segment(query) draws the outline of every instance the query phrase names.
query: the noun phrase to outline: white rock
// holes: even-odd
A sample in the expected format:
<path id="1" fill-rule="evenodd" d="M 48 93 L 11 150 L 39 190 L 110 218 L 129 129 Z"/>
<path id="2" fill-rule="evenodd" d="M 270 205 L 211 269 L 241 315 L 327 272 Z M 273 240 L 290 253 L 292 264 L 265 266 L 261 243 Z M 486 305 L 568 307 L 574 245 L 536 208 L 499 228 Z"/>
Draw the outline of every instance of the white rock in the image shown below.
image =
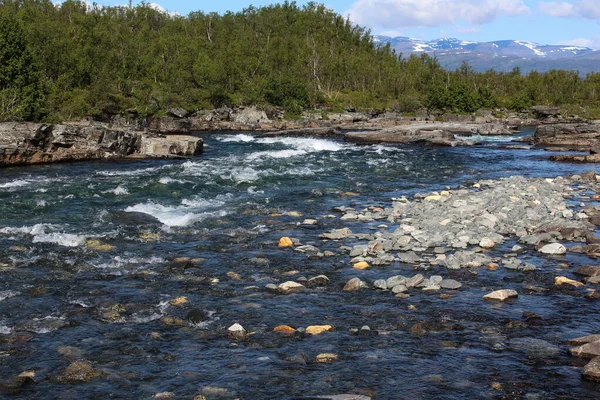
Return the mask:
<path id="1" fill-rule="evenodd" d="M 518 293 L 514 290 L 510 289 L 501 289 L 503 290 L 498 290 L 490 293 L 483 296 L 484 299 L 488 300 L 492 300 L 503 301 L 513 297 L 517 297 Z"/>
<path id="2" fill-rule="evenodd" d="M 495 242 L 492 240 L 488 238 L 482 238 L 480 242 L 479 241 L 479 246 L 483 248 L 488 248 L 486 249 L 492 248 L 495 246 Z"/>
<path id="3" fill-rule="evenodd" d="M 280 293 L 285 294 L 295 293 L 303 291 L 305 288 L 305 286 L 296 282 L 292 281 L 288 281 L 279 285 L 278 288 Z"/>
<path id="4" fill-rule="evenodd" d="M 237 340 L 242 340 L 246 338 L 247 334 L 246 330 L 238 323 L 234 324 L 228 328 L 228 333 L 230 338 Z"/>
<path id="5" fill-rule="evenodd" d="M 560 255 L 565 254 L 567 250 L 565 246 L 559 243 L 552 243 L 546 245 L 539 249 L 539 253 L 540 252 L 544 254 L 556 255 Z"/>

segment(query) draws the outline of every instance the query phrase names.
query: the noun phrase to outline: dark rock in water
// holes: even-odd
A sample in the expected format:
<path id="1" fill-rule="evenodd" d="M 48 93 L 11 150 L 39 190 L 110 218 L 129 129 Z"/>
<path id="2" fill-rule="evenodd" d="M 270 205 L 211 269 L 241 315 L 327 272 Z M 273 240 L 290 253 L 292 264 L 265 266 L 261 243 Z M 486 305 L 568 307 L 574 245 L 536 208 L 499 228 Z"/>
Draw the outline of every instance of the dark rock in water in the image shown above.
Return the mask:
<path id="1" fill-rule="evenodd" d="M 101 375 L 100 372 L 94 369 L 91 363 L 85 360 L 77 360 L 70 364 L 61 374 L 57 376 L 57 381 L 65 383 L 82 383 L 87 382 Z"/>
<path id="2" fill-rule="evenodd" d="M 309 361 L 309 357 L 304 353 L 302 352 L 286 360 L 290 362 L 291 363 L 301 365 L 307 365 Z"/>
<path id="3" fill-rule="evenodd" d="M 9 394 L 17 394 L 23 386 L 24 386 L 36 383 L 35 378 L 35 371 L 25 371 L 20 374 L 4 382 L 0 386 L 3 391 Z"/>
<path id="4" fill-rule="evenodd" d="M 508 347 L 515 351 L 526 352 L 529 356 L 538 357 L 549 357 L 558 355 L 560 351 L 559 347 L 541 339 L 526 337 L 524 338 L 518 338 L 512 339 L 508 341 Z"/>
<path id="5" fill-rule="evenodd" d="M 207 313 L 202 310 L 196 308 L 192 310 L 186 315 L 185 319 L 193 323 L 197 324 L 205 321 L 209 319 Z"/>
<path id="6" fill-rule="evenodd" d="M 578 268 L 573 272 L 576 274 L 588 277 L 591 277 L 600 276 L 600 266 L 583 266 Z"/>
<path id="7" fill-rule="evenodd" d="M 313 286 L 323 286 L 329 284 L 330 281 L 328 277 L 324 275 L 319 275 L 308 279 L 307 284 Z"/>
<path id="8" fill-rule="evenodd" d="M 162 225 L 162 223 L 156 218 L 151 215 L 145 213 L 137 212 L 130 212 L 118 211 L 116 212 L 110 213 L 108 217 L 110 221 L 117 222 L 122 225 L 134 226 L 138 230 L 140 226 L 149 225 Z"/>
<path id="9" fill-rule="evenodd" d="M 582 378 L 595 381 L 600 382 L 600 357 L 595 357 L 583 368 L 582 374 Z"/>

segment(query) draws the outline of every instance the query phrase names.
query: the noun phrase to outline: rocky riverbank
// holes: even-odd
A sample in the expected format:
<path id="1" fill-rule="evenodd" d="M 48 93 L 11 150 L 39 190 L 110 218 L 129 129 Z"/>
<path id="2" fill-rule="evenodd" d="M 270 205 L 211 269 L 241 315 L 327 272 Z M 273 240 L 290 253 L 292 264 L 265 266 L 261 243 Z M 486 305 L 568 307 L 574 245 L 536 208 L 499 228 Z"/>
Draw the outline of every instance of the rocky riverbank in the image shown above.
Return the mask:
<path id="1" fill-rule="evenodd" d="M 142 158 L 187 157 L 199 154 L 202 150 L 203 143 L 201 139 L 185 135 L 178 135 L 166 136 L 146 131 L 136 131 L 124 129 L 114 128 L 98 124 L 76 125 L 50 125 L 30 123 L 0 123 L 0 167 L 4 166 L 76 161 L 126 158 Z"/>
<path id="2" fill-rule="evenodd" d="M 101 159 L 167 157 L 187 157 L 200 154 L 203 141 L 190 135 L 195 132 L 222 131 L 257 131 L 263 136 L 312 136 L 337 137 L 349 142 L 368 144 L 379 143 L 420 143 L 438 146 L 471 146 L 478 143 L 464 138 L 475 135 L 511 135 L 522 125 L 539 125 L 536 134 L 529 139 L 529 144 L 560 150 L 591 151 L 591 155 L 561 155 L 552 157 L 558 161 L 583 162 L 600 162 L 599 156 L 600 122 L 563 118 L 544 108 L 532 108 L 533 120 L 528 113 L 507 115 L 505 119 L 494 117 L 491 112 L 483 111 L 470 115 L 452 115 L 434 116 L 427 114 L 408 116 L 393 112 L 346 112 L 342 113 L 322 112 L 307 112 L 299 119 L 285 120 L 283 110 L 272 108 L 241 107 L 236 109 L 224 108 L 200 112 L 190 115 L 183 109 L 171 109 L 166 117 L 148 118 L 117 116 L 103 122 L 89 120 L 55 125 L 48 125 L 29 123 L 0 123 L 0 165 L 17 165 Z"/>
<path id="3" fill-rule="evenodd" d="M 375 205 L 365 208 L 335 207 L 334 211 L 343 223 L 350 226 L 323 232 L 319 236 L 321 243 L 304 244 L 293 238 L 282 238 L 278 246 L 303 253 L 313 259 L 341 254 L 347 269 L 354 270 L 354 277 L 344 282 L 335 282 L 324 275 L 267 285 L 266 290 L 282 294 L 298 293 L 308 288 L 326 285 L 342 287 L 345 292 L 372 291 L 402 299 L 434 294 L 449 302 L 462 296 L 470 297 L 474 307 L 489 302 L 509 302 L 508 307 L 522 307 L 530 301 L 519 299 L 537 296 L 541 302 L 544 296 L 554 293 L 569 294 L 581 308 L 600 297 L 600 266 L 580 266 L 572 269 L 567 254 L 585 254 L 592 258 L 600 257 L 600 238 L 593 233 L 600 221 L 600 207 L 594 201 L 600 198 L 600 177 L 592 172 L 567 178 L 543 179 L 528 179 L 520 176 L 478 182 L 469 186 L 415 195 L 412 199 L 404 197 L 394 199 L 390 206 Z M 559 338 L 553 343 L 534 337 L 514 338 L 499 346 L 525 352 L 538 359 L 556 355 L 568 344 L 581 346 L 570 350 L 575 356 L 594 359 L 583 369 L 582 376 L 587 379 L 600 380 L 600 336 L 593 335 L 581 339 Z M 543 325 L 542 317 L 525 310 L 522 321 L 510 321 L 511 326 Z M 426 323 L 418 323 L 410 328 L 410 333 L 422 335 L 431 330 L 443 330 L 456 328 L 430 326 Z M 399 264 L 412 266 L 414 273 L 401 275 L 386 269 Z M 493 274 L 502 270 L 517 275 L 518 279 L 493 280 Z M 301 224 L 319 226 L 318 219 L 307 219 Z M 370 334 L 370 327 L 364 327 L 355 334 Z M 488 276 L 485 283 L 478 283 L 477 275 Z M 338 252 L 331 251 L 333 242 Z"/>

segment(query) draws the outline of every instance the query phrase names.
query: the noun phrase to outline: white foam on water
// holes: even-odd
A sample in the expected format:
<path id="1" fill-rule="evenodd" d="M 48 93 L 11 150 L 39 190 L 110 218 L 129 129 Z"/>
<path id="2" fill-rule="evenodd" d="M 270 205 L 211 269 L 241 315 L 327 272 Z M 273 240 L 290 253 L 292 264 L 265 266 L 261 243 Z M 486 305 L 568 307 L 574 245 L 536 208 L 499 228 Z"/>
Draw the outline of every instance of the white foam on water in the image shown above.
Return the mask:
<path id="1" fill-rule="evenodd" d="M 0 334 L 8 335 L 12 333 L 13 329 L 11 327 L 3 325 L 0 325 Z"/>
<path id="2" fill-rule="evenodd" d="M 214 216 L 225 216 L 228 212 L 225 210 L 221 210 L 213 212 L 197 212 L 199 207 L 192 207 L 184 205 L 180 206 L 165 206 L 158 203 L 149 202 L 147 203 L 140 203 L 128 207 L 123 211 L 128 212 L 138 212 L 148 214 L 159 220 L 163 224 L 169 227 L 177 227 L 188 226 Z"/>
<path id="3" fill-rule="evenodd" d="M 380 145 L 374 145 L 369 147 L 377 154 L 382 154 L 385 152 L 405 152 L 405 150 L 398 147 L 388 146 L 383 145 L 379 144 Z"/>
<path id="4" fill-rule="evenodd" d="M 252 161 L 262 159 L 266 157 L 274 158 L 278 159 L 283 158 L 288 158 L 308 154 L 308 150 L 297 150 L 287 149 L 289 150 L 267 151 L 262 151 L 249 154 L 246 158 L 247 160 Z"/>
<path id="5" fill-rule="evenodd" d="M 303 138 L 281 137 L 275 138 L 266 138 L 258 139 L 256 143 L 267 144 L 283 144 L 300 150 L 304 150 L 308 152 L 331 151 L 339 151 L 351 148 L 347 145 L 337 142 L 331 140 L 315 138 Z"/>
<path id="6" fill-rule="evenodd" d="M 184 184 L 182 183 L 187 183 L 190 181 L 181 180 L 168 177 L 162 177 L 159 179 L 159 183 L 162 184 L 167 185 L 173 183 L 179 183 Z"/>
<path id="7" fill-rule="evenodd" d="M 471 135 L 473 136 L 469 136 L 461 137 L 461 139 L 469 141 L 486 142 L 508 142 L 514 139 L 510 136 L 502 135 Z"/>
<path id="8" fill-rule="evenodd" d="M 133 176 L 148 175 L 165 168 L 171 167 L 167 165 L 168 166 L 159 166 L 133 170 L 109 171 L 103 170 L 105 171 L 97 171 L 95 175 L 108 176 Z"/>
<path id="9" fill-rule="evenodd" d="M 39 207 L 44 207 L 48 204 L 47 203 L 46 201 L 42 199 L 43 200 L 37 200 L 36 202 L 36 206 Z"/>
<path id="10" fill-rule="evenodd" d="M 253 186 L 249 186 L 251 187 L 248 187 L 247 192 L 251 194 L 264 194 L 264 191 L 262 190 L 257 190 L 257 187 Z"/>
<path id="11" fill-rule="evenodd" d="M 61 246 L 70 247 L 77 247 L 82 245 L 87 241 L 87 236 L 72 234 L 55 232 L 53 233 L 49 233 L 39 234 L 34 236 L 32 242 L 35 243 L 53 243 Z"/>
<path id="12" fill-rule="evenodd" d="M 23 179 L 18 179 L 13 181 L 5 183 L 0 184 L 0 188 L 16 188 L 20 187 L 27 186 L 33 183 L 32 181 Z"/>
<path id="13" fill-rule="evenodd" d="M 34 243 L 53 243 L 67 247 L 75 247 L 83 245 L 88 237 L 86 236 L 61 232 L 57 232 L 60 228 L 60 226 L 49 224 L 37 224 L 32 226 L 14 227 L 7 227 L 0 229 L 0 233 L 14 235 L 29 235 L 33 236 L 32 241 Z"/>
<path id="14" fill-rule="evenodd" d="M 121 195 L 125 195 L 129 194 L 129 192 L 125 186 L 119 185 L 117 188 L 109 190 L 104 191 L 101 193 L 112 193 L 118 196 Z"/>
<path id="15" fill-rule="evenodd" d="M 91 306 L 91 305 L 87 303 L 82 299 L 74 299 L 76 300 L 69 301 L 69 304 L 77 305 L 83 308 L 90 308 Z"/>
<path id="16" fill-rule="evenodd" d="M 0 233 L 9 234 L 26 234 L 35 235 L 45 233 L 46 229 L 54 229 L 58 227 L 56 225 L 48 224 L 37 224 L 32 226 L 12 227 L 6 227 L 0 229 Z"/>
<path id="17" fill-rule="evenodd" d="M 244 134 L 238 134 L 234 135 L 221 135 L 216 137 L 216 139 L 222 142 L 253 142 L 257 139 L 255 137 L 250 135 Z"/>
<path id="18" fill-rule="evenodd" d="M 20 293 L 21 292 L 10 290 L 6 290 L 4 291 L 0 291 L 0 301 L 11 298 L 12 297 L 18 296 Z"/>

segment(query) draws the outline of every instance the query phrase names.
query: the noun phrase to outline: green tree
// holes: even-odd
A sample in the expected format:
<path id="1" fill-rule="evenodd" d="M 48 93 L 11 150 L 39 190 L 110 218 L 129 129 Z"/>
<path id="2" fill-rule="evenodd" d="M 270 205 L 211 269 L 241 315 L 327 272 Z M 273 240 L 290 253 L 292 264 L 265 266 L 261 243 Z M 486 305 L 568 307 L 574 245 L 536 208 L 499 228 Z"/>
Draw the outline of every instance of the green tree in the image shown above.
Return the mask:
<path id="1" fill-rule="evenodd" d="M 24 34 L 16 18 L 5 12 L 0 12 L 0 120 L 32 120 L 41 118 L 43 114 L 42 104 L 43 96 L 41 77 L 37 62 L 34 58 L 25 38 Z"/>

